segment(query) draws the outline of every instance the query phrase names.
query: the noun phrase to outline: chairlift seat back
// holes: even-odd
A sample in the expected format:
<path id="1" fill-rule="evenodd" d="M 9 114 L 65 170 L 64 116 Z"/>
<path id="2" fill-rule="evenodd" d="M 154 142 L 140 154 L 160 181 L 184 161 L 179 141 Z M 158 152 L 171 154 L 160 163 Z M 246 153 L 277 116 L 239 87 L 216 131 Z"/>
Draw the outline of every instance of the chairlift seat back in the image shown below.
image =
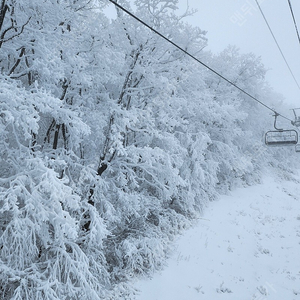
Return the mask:
<path id="1" fill-rule="evenodd" d="M 265 135 L 265 144 L 269 146 L 287 146 L 296 145 L 298 142 L 298 132 L 295 130 L 278 130 L 274 131 L 268 131 Z"/>
<path id="2" fill-rule="evenodd" d="M 296 152 L 300 152 L 300 144 L 296 144 L 295 146 L 295 150 Z"/>

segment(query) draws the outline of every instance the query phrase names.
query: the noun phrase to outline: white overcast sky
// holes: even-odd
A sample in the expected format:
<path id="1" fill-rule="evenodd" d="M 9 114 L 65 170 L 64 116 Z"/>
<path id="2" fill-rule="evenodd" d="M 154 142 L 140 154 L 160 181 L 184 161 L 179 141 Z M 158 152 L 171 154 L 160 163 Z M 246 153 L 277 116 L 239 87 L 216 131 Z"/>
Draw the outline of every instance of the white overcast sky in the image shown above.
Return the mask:
<path id="1" fill-rule="evenodd" d="M 247 53 L 251 52 L 261 57 L 264 64 L 268 70 L 267 75 L 267 80 L 273 88 L 284 96 L 289 107 L 300 107 L 300 91 L 288 69 L 257 6 L 255 0 L 179 0 L 179 8 L 183 10 L 189 3 L 189 7 L 197 9 L 193 17 L 189 17 L 185 20 L 207 32 L 208 44 L 207 50 L 211 50 L 214 53 L 218 53 L 225 49 L 228 45 L 234 45 L 238 47 L 242 53 Z M 259 0 L 260 5 L 287 60 L 299 84 L 300 84 L 300 45 L 297 36 L 287 0 Z M 299 31 L 300 29 L 300 0 L 291 0 Z"/>
<path id="2" fill-rule="evenodd" d="M 267 79 L 273 88 L 284 96 L 289 105 L 300 107 L 300 91 L 288 69 L 257 6 L 255 0 L 188 0 L 189 6 L 198 10 L 198 11 L 193 17 L 189 17 L 188 21 L 202 29 L 207 31 L 208 47 L 212 52 L 217 53 L 221 51 L 230 44 L 235 45 L 244 53 L 251 52 L 261 57 L 263 62 L 268 70 L 267 75 Z M 287 0 L 260 0 L 259 2 L 264 13 L 286 59 L 298 83 L 300 84 L 300 46 L 292 18 Z M 300 30 L 300 0 L 291 0 L 298 28 Z M 179 0 L 179 4 L 181 8 L 186 7 L 187 0 Z"/>

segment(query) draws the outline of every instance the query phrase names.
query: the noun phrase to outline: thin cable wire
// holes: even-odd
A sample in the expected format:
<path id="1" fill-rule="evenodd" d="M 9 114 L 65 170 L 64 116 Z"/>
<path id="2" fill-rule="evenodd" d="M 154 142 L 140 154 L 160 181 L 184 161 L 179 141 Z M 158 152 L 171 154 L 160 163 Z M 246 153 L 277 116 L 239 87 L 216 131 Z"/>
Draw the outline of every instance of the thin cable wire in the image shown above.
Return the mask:
<path id="1" fill-rule="evenodd" d="M 295 82 L 298 87 L 299 91 L 300 89 L 300 88 L 299 84 L 296 79 L 287 61 L 285 57 L 273 32 L 264 14 L 258 1 L 259 0 L 255 0 L 260 11 L 268 28 L 281 54 L 293 78 Z"/>
<path id="2" fill-rule="evenodd" d="M 292 122 L 292 120 L 279 113 L 250 94 L 228 79 L 207 65 L 188 52 L 178 45 L 172 41 L 155 29 L 149 25 L 129 11 L 116 2 L 112 0 L 108 0 L 112 3 L 117 7 L 122 10 L 136 20 L 142 24 L 153 32 L 158 35 L 172 45 L 202 65 L 210 71 L 212 72 L 237 89 L 252 99 L 256 101 L 266 108 L 270 110 L 279 116 L 283 117 L 283 118 Z"/>
<path id="3" fill-rule="evenodd" d="M 297 25 L 295 18 L 295 16 L 293 10 L 292 5 L 290 0 L 288 0 L 289 5 L 291 13 L 295 27 L 299 43 L 300 43 L 300 37 Z"/>

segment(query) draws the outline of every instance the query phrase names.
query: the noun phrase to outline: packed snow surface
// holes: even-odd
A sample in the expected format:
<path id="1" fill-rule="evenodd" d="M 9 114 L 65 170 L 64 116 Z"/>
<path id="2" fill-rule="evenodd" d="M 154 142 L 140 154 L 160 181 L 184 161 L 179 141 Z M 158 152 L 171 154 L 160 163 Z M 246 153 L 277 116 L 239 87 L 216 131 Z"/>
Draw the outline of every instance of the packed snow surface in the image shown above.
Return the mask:
<path id="1" fill-rule="evenodd" d="M 276 179 L 268 175 L 261 184 L 245 188 L 240 188 L 214 202 L 210 203 L 196 226 L 186 232 L 176 241 L 174 251 L 165 268 L 160 274 L 155 274 L 152 279 L 139 281 L 135 286 L 138 290 L 136 300 L 216 300 L 220 299 L 241 300 L 300 300 L 300 176 L 295 180 Z"/>

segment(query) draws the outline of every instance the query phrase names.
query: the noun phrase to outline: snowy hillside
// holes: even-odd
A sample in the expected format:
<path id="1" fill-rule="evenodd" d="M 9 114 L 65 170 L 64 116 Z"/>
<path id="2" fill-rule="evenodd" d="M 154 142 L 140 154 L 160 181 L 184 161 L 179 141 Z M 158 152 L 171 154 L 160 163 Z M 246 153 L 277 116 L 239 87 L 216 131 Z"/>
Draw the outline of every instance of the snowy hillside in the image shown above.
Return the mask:
<path id="1" fill-rule="evenodd" d="M 112 20 L 104 14 L 111 1 L 55 1 L 51 0 L 11 1 L 2 1 L 0 19 L 0 300 L 114 300 L 127 293 L 128 282 L 134 278 L 154 274 L 161 268 L 169 254 L 170 243 L 204 212 L 208 220 L 201 220 L 201 233 L 210 253 L 224 261 L 209 261 L 206 253 L 200 254 L 199 269 L 208 268 L 204 273 L 209 283 L 198 280 L 190 286 L 198 287 L 199 293 L 210 293 L 209 282 L 212 290 L 237 292 L 239 287 L 249 286 L 250 271 L 240 262 L 236 269 L 241 268 L 245 274 L 233 279 L 229 273 L 210 273 L 223 262 L 225 268 L 231 258 L 236 264 L 239 251 L 252 251 L 256 264 L 261 258 L 268 259 L 276 258 L 277 253 L 270 244 L 278 236 L 269 232 L 270 239 L 259 240 L 260 234 L 247 226 L 248 233 L 231 236 L 231 227 L 240 222 L 274 222 L 271 217 L 266 219 L 263 215 L 272 211 L 253 202 L 250 212 L 242 206 L 236 213 L 236 204 L 226 197 L 215 203 L 219 196 L 240 186 L 255 185 L 267 168 L 289 172 L 298 167 L 299 157 L 294 148 L 287 147 L 267 148 L 263 141 L 264 133 L 273 128 L 274 112 L 281 128 L 291 128 L 291 120 L 276 112 L 292 114 L 265 80 L 266 69 L 260 58 L 251 53 L 242 53 L 233 45 L 216 55 L 206 50 L 207 42 L 206 31 L 184 22 L 194 10 L 188 9 L 184 15 L 180 15 L 177 8 L 178 0 L 159 0 L 119 1 L 126 7 L 174 43 L 170 43 L 118 8 Z M 209 240 L 210 236 L 221 237 L 215 249 Z M 285 243 L 283 247 L 291 247 L 287 233 L 282 233 Z M 230 212 L 235 223 L 225 223 Z M 257 280 L 257 286 L 264 285 L 264 278 Z M 214 252 L 224 253 L 224 246 L 228 259 Z M 285 271 L 285 265 L 279 268 L 278 275 Z M 279 225 L 285 224 L 290 219 L 286 217 Z M 225 222 L 214 222 L 214 217 Z M 208 275 L 214 276 L 219 280 L 212 280 Z M 174 47 L 175 42 L 183 48 Z M 222 205 L 218 214 L 216 208 Z M 193 54 L 194 60 L 187 53 Z"/>
<path id="2" fill-rule="evenodd" d="M 264 178 L 263 183 L 251 187 L 238 189 L 227 196 L 222 196 L 220 200 L 209 204 L 202 219 L 200 219 L 195 227 L 189 230 L 175 242 L 175 250 L 164 271 L 156 275 L 150 280 L 138 282 L 136 286 L 140 291 L 137 300 L 219 300 L 229 299 L 234 300 L 252 299 L 263 300 L 267 299 L 278 300 L 286 299 L 295 300 L 300 299 L 300 264 L 299 260 L 300 246 L 300 182 L 281 180 L 269 176 Z"/>

